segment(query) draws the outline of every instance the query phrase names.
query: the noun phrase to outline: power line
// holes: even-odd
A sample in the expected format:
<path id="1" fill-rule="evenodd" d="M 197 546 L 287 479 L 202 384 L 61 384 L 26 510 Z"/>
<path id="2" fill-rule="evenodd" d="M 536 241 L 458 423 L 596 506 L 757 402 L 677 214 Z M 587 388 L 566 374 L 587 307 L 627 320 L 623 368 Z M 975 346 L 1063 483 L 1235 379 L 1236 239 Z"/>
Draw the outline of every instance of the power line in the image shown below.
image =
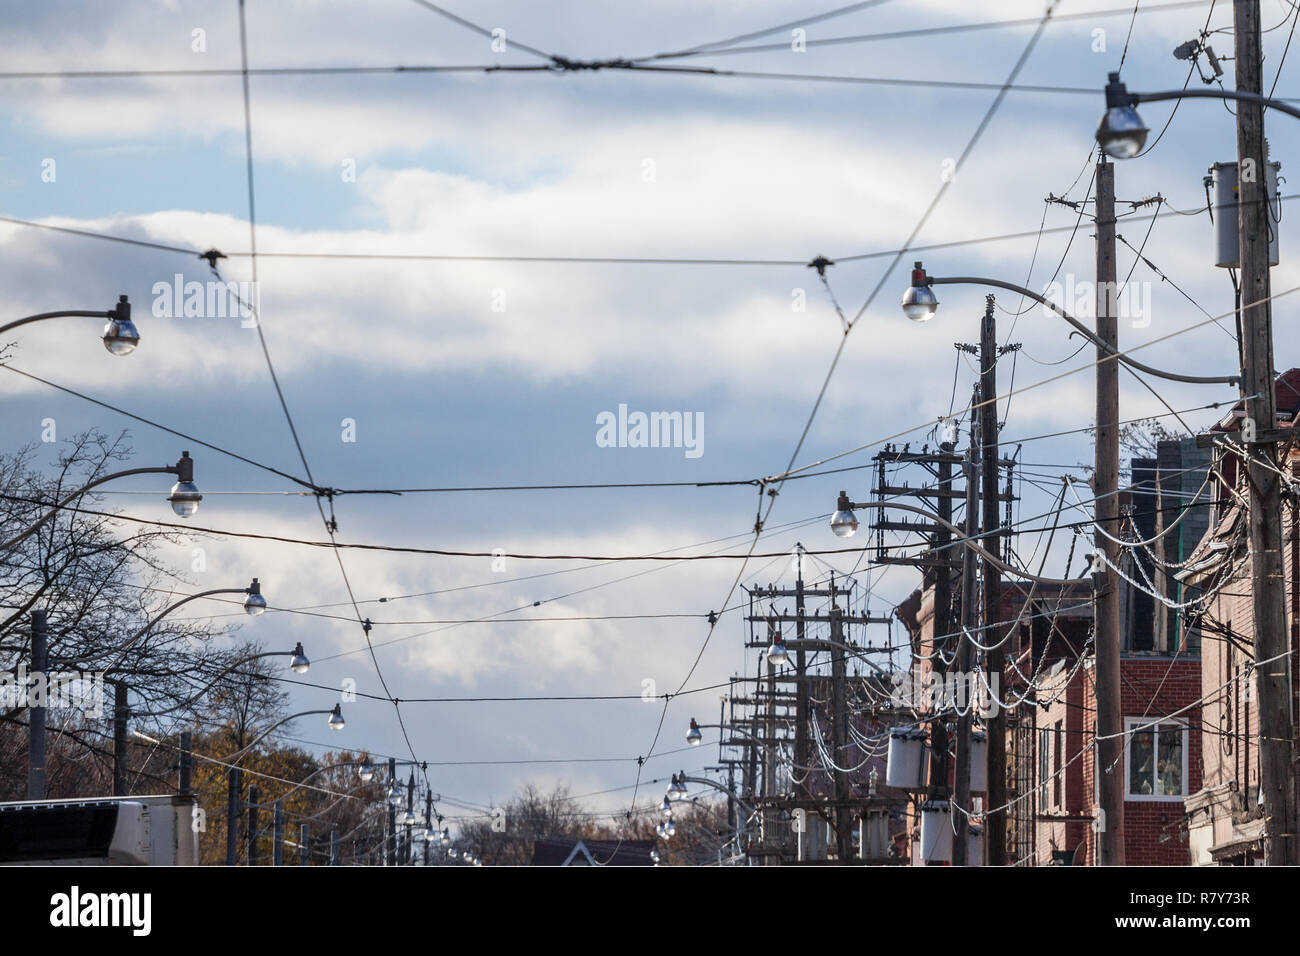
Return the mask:
<path id="1" fill-rule="evenodd" d="M 251 68 L 246 71 L 250 77 L 403 74 L 547 72 L 552 72 L 552 68 L 547 66 L 469 65 L 414 64 L 410 65 L 338 66 L 295 66 Z M 238 68 L 185 68 L 181 69 L 121 69 L 17 71 L 0 72 L 0 80 L 100 79 L 199 78 L 231 77 L 244 75 L 245 71 Z"/>
<path id="2" fill-rule="evenodd" d="M 498 262 L 549 264 L 747 266 L 762 267 L 807 267 L 810 263 L 805 259 L 694 257 L 533 256 L 517 255 L 476 255 L 421 253 L 296 252 L 259 250 L 257 254 L 260 259 L 294 259 L 331 261 Z M 835 263 L 855 262 L 887 257 L 909 252 L 915 253 L 970 246 L 1073 231 L 1076 226 L 1058 226 L 985 236 L 832 257 Z M 207 257 L 201 250 L 7 216 L 0 216 L 0 222 L 76 236 L 149 248 L 201 258 Z M 1131 222 L 1190 213 L 1172 209 L 1166 212 L 1126 217 Z M 236 251 L 222 254 L 230 259 L 251 257 L 250 251 Z M 1279 203 L 1300 198 L 1299 193 L 1277 197 Z M 1190 214 L 1204 213 L 1204 207 Z"/>
<path id="3" fill-rule="evenodd" d="M 482 36 L 492 39 L 496 39 L 493 31 L 457 15 L 446 9 L 426 0 L 411 0 L 416 4 L 454 22 L 463 27 Z M 555 61 L 556 57 L 529 45 L 510 39 L 503 33 L 507 47 L 512 46 L 550 62 Z"/>
<path id="4" fill-rule="evenodd" d="M 826 38 L 806 39 L 803 44 L 808 48 L 890 40 L 897 40 L 955 34 L 977 31 L 1037 25 L 1042 17 L 1034 17 L 1003 20 Z M 686 50 L 633 58 L 634 63 L 691 56 L 776 51 L 789 51 L 790 43 L 784 42 L 722 49 L 693 48 Z M 1090 20 L 1130 13 L 1128 7 L 1071 14 L 1059 14 L 1053 17 L 1053 23 L 1077 20 Z M 1158 13 L 1203 6 L 1213 0 L 1192 0 L 1145 7 L 1139 13 Z"/>
<path id="5" fill-rule="evenodd" d="M 326 491 L 314 483 L 183 432 L 70 388 L 17 368 L 4 362 L 0 367 L 4 369 L 80 399 L 191 442 L 252 466 L 284 478 L 318 493 Z"/>
<path id="6" fill-rule="evenodd" d="M 888 2 L 888 0 L 863 0 L 819 14 L 814 15 L 760 30 L 739 35 L 726 39 L 702 44 L 683 50 L 640 58 L 634 62 L 647 60 L 696 55 L 701 53 L 724 52 L 715 49 L 721 47 L 730 47 L 738 43 L 794 28 L 810 25 Z M 784 49 L 787 45 L 783 44 L 779 46 Z"/>

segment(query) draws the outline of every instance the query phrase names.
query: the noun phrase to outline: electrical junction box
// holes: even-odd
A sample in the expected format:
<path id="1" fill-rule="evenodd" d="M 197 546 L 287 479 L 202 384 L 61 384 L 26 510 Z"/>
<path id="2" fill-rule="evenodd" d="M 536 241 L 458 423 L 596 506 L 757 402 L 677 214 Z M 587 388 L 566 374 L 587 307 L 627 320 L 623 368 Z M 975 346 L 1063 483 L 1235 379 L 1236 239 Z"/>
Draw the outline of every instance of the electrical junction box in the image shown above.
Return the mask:
<path id="1" fill-rule="evenodd" d="M 1238 231 L 1238 191 L 1237 162 L 1211 165 L 1206 181 L 1215 228 L 1215 266 L 1223 268 L 1239 268 Z M 1280 162 L 1266 162 L 1266 193 L 1268 205 L 1267 223 L 1269 227 L 1269 266 L 1279 265 L 1278 225 L 1281 218 L 1281 207 L 1278 195 Z"/>

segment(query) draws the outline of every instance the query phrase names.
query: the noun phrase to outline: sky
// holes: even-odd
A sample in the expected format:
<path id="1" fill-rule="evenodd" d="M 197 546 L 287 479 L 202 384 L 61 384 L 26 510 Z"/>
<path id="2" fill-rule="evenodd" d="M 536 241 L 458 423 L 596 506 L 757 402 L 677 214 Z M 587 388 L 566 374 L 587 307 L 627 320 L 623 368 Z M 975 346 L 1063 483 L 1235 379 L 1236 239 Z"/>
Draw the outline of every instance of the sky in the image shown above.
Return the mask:
<path id="1" fill-rule="evenodd" d="M 935 423 L 965 405 L 975 375 L 953 342 L 977 341 L 985 288 L 945 286 L 934 322 L 909 323 L 898 306 L 913 258 L 937 275 L 984 275 L 1073 295 L 1094 273 L 1092 225 L 1068 204 L 1088 196 L 1106 74 L 1120 68 L 1131 90 L 1179 89 L 1190 67 L 1171 52 L 1206 26 L 1232 86 L 1231 4 L 1063 0 L 1020 69 L 1012 89 L 967 148 L 1036 30 L 1033 24 L 795 48 L 791 27 L 730 45 L 779 47 L 658 62 L 754 72 L 986 84 L 963 88 L 633 71 L 287 74 L 248 77 L 257 258 L 252 250 L 238 4 L 126 0 L 111 4 L 11 3 L 0 9 L 0 216 L 198 251 L 221 249 L 221 276 L 255 291 L 261 331 L 315 483 L 339 490 L 753 480 L 859 449 L 813 471 L 868 464 L 882 441 L 933 443 Z M 610 812 L 627 808 L 642 756 L 640 803 L 660 798 L 663 778 L 717 761 L 717 745 L 683 753 L 687 720 L 717 715 L 719 685 L 757 660 L 744 646 L 743 586 L 789 579 L 789 551 L 847 548 L 826 526 L 838 490 L 869 497 L 870 469 L 792 480 L 780 488 L 754 559 L 647 563 L 502 559 L 324 548 L 197 533 L 167 554 L 177 595 L 259 579 L 274 611 L 245 624 L 239 637 L 308 649 L 313 687 L 289 685 L 295 710 L 330 708 L 344 682 L 383 696 L 376 661 L 449 816 L 498 805 L 524 783 L 563 784 Z M 238 317 L 170 314 L 162 289 L 211 277 L 196 255 L 0 222 L 0 270 L 8 317 L 59 309 L 105 309 L 129 294 L 143 341 L 127 359 L 107 354 L 89 320 L 64 319 L 22 329 L 8 365 L 285 472 L 305 475 L 257 333 Z M 573 59 L 609 59 L 684 50 L 799 21 L 834 8 L 810 2 L 459 3 L 444 8 L 506 38 L 506 47 L 412 0 L 248 0 L 247 43 L 250 68 L 422 65 L 526 66 L 544 62 L 515 43 Z M 481 553 L 618 556 L 750 548 L 757 496 L 753 485 L 337 496 L 339 542 Z M 1231 332 L 1232 283 L 1215 261 L 1203 176 L 1236 156 L 1233 116 L 1219 101 L 1142 106 L 1155 147 L 1116 168 L 1121 278 L 1130 275 L 1142 312 L 1121 323 L 1120 342 L 1146 363 L 1204 376 L 1234 372 Z M 1066 472 L 1086 478 L 1095 385 L 1089 356 L 1058 319 L 999 293 L 999 340 L 1023 344 L 999 369 L 1004 446 L 1022 443 L 1016 518 L 1037 529 Z M 40 441 L 51 418 L 61 439 L 89 427 L 129 432 L 136 464 L 168 464 L 188 447 L 204 497 L 198 527 L 324 541 L 316 500 L 290 481 L 12 372 L 1 375 L 3 448 Z M 1041 17 L 1043 1 L 889 0 L 804 26 L 807 41 Z M 411 757 L 390 703 L 363 698 L 345 704 L 346 730 L 330 734 L 322 716 L 297 720 L 287 741 Z M 597 422 L 618 410 L 680 413 L 701 424 L 696 448 L 604 447 Z M 848 552 L 821 557 L 820 571 L 857 569 L 873 613 L 887 614 L 917 586 L 917 574 Z M 1289 97 L 1300 58 L 1285 59 L 1292 7 L 1264 0 L 1264 82 Z M 168 520 L 164 482 L 116 482 L 101 500 L 129 516 Z M 1177 411 L 1236 399 L 1228 387 L 1155 383 Z M 1282 295 L 1274 307 L 1276 365 L 1296 365 L 1295 301 Z M 1121 418 L 1165 413 L 1162 402 L 1127 373 L 1121 377 Z M 1274 294 L 1300 286 L 1284 201 Z M 1285 180 L 1297 130 L 1285 115 L 1269 114 L 1268 138 Z M 631 695 L 629 700 L 416 703 L 413 698 L 542 696 Z M 499 261 L 492 256 L 740 260 L 750 264 Z M 78 70 L 227 71 L 164 76 L 20 77 Z M 213 602 L 184 611 L 238 623 L 238 607 Z M 656 693 L 706 688 L 668 703 L 639 700 L 648 680 Z M 372 630 L 371 660 L 339 563 Z M 1023 235 L 893 256 L 915 232 L 910 247 Z M 1205 409 L 1182 416 L 1197 431 L 1224 413 Z M 480 257 L 437 261 L 354 257 L 358 254 Z M 1046 567 L 1063 570 L 1069 538 L 1060 538 Z M 806 262 L 828 256 L 827 290 Z M 831 295 L 857 321 L 846 338 Z M 1131 205 L 1160 194 L 1162 217 Z M 712 637 L 705 615 L 725 608 Z"/>

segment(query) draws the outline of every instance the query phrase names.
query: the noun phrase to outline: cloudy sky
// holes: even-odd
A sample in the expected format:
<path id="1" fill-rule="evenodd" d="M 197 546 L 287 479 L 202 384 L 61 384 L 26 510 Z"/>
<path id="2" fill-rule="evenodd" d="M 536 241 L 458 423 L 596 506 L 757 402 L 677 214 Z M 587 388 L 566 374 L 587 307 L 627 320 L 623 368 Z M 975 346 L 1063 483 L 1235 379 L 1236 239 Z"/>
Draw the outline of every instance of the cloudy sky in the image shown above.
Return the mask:
<path id="1" fill-rule="evenodd" d="M 790 461 L 842 337 L 840 319 L 807 260 L 827 255 L 830 288 L 850 318 L 882 287 L 853 330 L 794 464 L 803 465 L 890 437 L 922 445 L 937 420 L 965 404 L 974 375 L 952 343 L 977 339 L 984 289 L 944 288 L 938 319 L 916 326 L 897 307 L 913 257 L 938 274 L 988 275 L 1033 286 L 1088 281 L 1094 268 L 1091 224 L 1047 195 L 1086 198 L 1105 75 L 1118 68 L 1135 91 L 1182 87 L 1190 66 L 1170 52 L 1207 25 L 1220 58 L 1232 56 L 1230 3 L 1143 3 L 1136 19 L 1120 0 L 1063 0 L 1015 82 L 1096 93 L 1011 91 L 958 167 L 997 90 L 632 71 L 265 74 L 249 77 L 261 329 L 317 484 L 354 489 L 734 480 L 780 474 Z M 252 281 L 238 4 L 159 0 L 94 4 L 55 2 L 4 5 L 0 215 L 193 250 L 222 249 L 227 280 Z M 685 680 L 740 567 L 739 562 L 613 563 L 466 558 L 345 549 L 341 558 L 396 698 L 609 695 L 673 691 Z M 6 315 L 104 307 L 129 294 L 144 340 L 127 360 L 107 355 L 89 321 L 61 320 L 22 330 L 10 365 L 297 476 L 304 474 L 255 332 L 237 318 L 168 316 L 155 285 L 210 278 L 195 255 L 3 223 L 0 232 Z M 412 0 L 250 0 L 246 8 L 250 68 L 541 64 L 515 42 L 573 59 L 638 57 L 728 40 L 824 12 L 830 5 L 764 0 L 449 4 L 448 9 L 506 37 L 506 48 Z M 749 549 L 757 495 L 751 486 L 341 496 L 335 504 L 341 542 L 456 551 L 608 556 Z M 662 705 L 638 700 L 406 703 L 401 712 L 436 790 L 467 806 L 492 806 L 528 780 L 584 793 L 629 787 L 657 735 Z M 1120 327 L 1125 348 L 1164 337 L 1232 309 L 1231 281 L 1215 264 L 1203 179 L 1211 163 L 1235 160 L 1234 119 L 1220 102 L 1185 102 L 1150 154 L 1116 168 L 1121 234 L 1172 281 L 1138 262 L 1131 275 L 1149 309 Z M 260 578 L 272 606 L 319 614 L 269 613 L 243 629 L 272 648 L 302 640 L 313 660 L 312 682 L 382 694 L 334 554 L 324 549 L 205 534 L 171 553 L 178 594 Z M 317 505 L 291 482 L 10 372 L 2 375 L 4 448 L 40 440 L 45 418 L 65 437 L 83 428 L 129 429 L 137 463 L 167 464 L 186 446 L 196 456 L 202 527 L 322 541 Z M 791 28 L 731 45 L 778 47 L 659 61 L 750 72 L 1002 84 L 1034 35 L 1033 24 L 791 49 Z M 1091 425 L 1093 374 L 1062 323 L 1002 295 L 999 338 L 1024 344 L 999 384 L 1023 390 L 1002 407 L 1004 443 Z M 805 26 L 807 41 L 1041 16 L 1043 0 L 891 0 Z M 788 482 L 775 502 L 758 554 L 843 547 L 825 525 L 840 486 L 867 498 L 869 470 Z M 619 408 L 700 415 L 703 450 L 600 447 L 596 417 Z M 1018 518 L 1034 529 L 1064 473 L 1093 456 L 1086 433 L 1024 443 Z M 298 721 L 293 739 L 409 757 L 390 703 L 365 699 L 346 705 L 347 730 L 327 738 L 323 718 Z M 1207 325 L 1142 351 L 1143 361 L 1201 375 L 1233 372 L 1235 349 L 1225 329 Z M 717 716 L 717 689 L 672 701 L 644 779 L 716 761 L 716 747 L 680 754 L 687 718 Z M 736 590 L 686 689 L 751 670 Z M 1291 95 L 1288 4 L 1264 0 L 1266 82 Z M 132 516 L 168 519 L 160 482 L 118 484 L 103 500 Z M 882 615 L 916 586 L 916 575 L 900 568 L 859 578 Z M 953 180 L 912 244 L 926 246 L 1020 233 L 1026 236 L 911 253 L 885 274 L 948 176 Z M 1158 385 L 1175 410 L 1235 398 L 1228 388 Z M 516 261 L 523 257 L 761 260 L 767 265 Z M 1279 369 L 1296 353 L 1292 298 L 1274 307 Z M 1274 293 L 1298 286 L 1285 202 Z M 1122 417 L 1164 412 L 1156 397 L 1123 375 Z M 789 562 L 762 557 L 744 564 L 742 584 L 780 580 Z M 1294 124 L 1275 115 L 1268 136 L 1285 178 Z M 14 77 L 76 71 L 220 71 L 172 76 Z M 640 619 L 433 624 L 438 621 L 691 614 Z M 335 690 L 294 687 L 297 709 L 332 706 Z M 1129 204 L 1160 194 L 1166 201 L 1154 223 Z M 823 557 L 824 568 L 869 567 L 853 553 Z M 1172 107 L 1143 107 L 1154 140 Z M 480 257 L 458 260 L 358 258 L 356 254 Z M 867 464 L 878 445 L 836 461 L 838 467 Z M 598 797 L 602 807 L 626 806 L 630 788 Z M 1217 417 L 1205 410 L 1183 416 L 1196 429 Z M 205 549 L 206 571 L 192 571 L 192 548 Z M 1121 279 L 1136 260 L 1120 245 Z M 223 623 L 230 605 L 201 606 Z"/>

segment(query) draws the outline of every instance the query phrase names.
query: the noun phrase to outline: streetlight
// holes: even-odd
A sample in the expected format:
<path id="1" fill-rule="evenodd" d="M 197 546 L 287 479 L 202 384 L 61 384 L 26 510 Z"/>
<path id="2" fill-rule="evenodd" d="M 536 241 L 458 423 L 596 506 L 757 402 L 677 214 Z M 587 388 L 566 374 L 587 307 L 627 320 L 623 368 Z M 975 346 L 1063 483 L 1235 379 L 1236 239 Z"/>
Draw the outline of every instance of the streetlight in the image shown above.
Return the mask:
<path id="1" fill-rule="evenodd" d="M 666 816 L 671 816 L 673 810 L 672 803 L 666 793 L 660 806 L 661 812 Z"/>
<path id="2" fill-rule="evenodd" d="M 695 719 L 691 718 L 688 732 L 686 736 L 687 743 L 692 746 L 699 746 L 702 741 L 702 734 Z"/>
<path id="3" fill-rule="evenodd" d="M 344 729 L 346 724 L 341 712 L 341 705 L 336 703 L 330 714 L 328 722 L 329 729 L 336 731 L 340 731 Z"/>
<path id="4" fill-rule="evenodd" d="M 1144 147 L 1149 131 L 1135 109 L 1138 98 L 1127 95 L 1118 73 L 1111 73 L 1106 89 L 1106 110 L 1096 132 L 1096 140 L 1107 155 L 1117 159 L 1128 159 L 1138 154 Z"/>
<path id="5" fill-rule="evenodd" d="M 678 774 L 673 774 L 671 780 L 670 784 L 666 792 L 666 797 L 671 800 L 676 801 L 681 799 L 687 793 L 687 789 L 684 783 L 680 779 Z"/>
<path id="6" fill-rule="evenodd" d="M 193 461 L 186 450 L 176 465 L 177 482 L 173 486 L 168 499 L 175 513 L 182 518 L 193 516 L 197 511 L 202 497 L 193 481 Z"/>
<path id="7" fill-rule="evenodd" d="M 901 303 L 905 315 L 910 319 L 917 322 L 926 322 L 933 318 L 937 311 L 938 301 L 934 293 L 925 281 L 925 274 L 918 261 L 913 271 L 911 284 L 904 294 Z"/>
<path id="8" fill-rule="evenodd" d="M 259 616 L 267 610 L 267 602 L 261 593 L 260 584 L 257 578 L 254 578 L 246 592 L 247 595 L 243 603 L 244 610 L 251 616 Z"/>
<path id="9" fill-rule="evenodd" d="M 859 522 L 852 510 L 851 503 L 845 494 L 841 492 L 837 504 L 837 508 L 831 519 L 830 527 L 837 537 L 851 537 L 858 530 Z"/>
<path id="10" fill-rule="evenodd" d="M 1116 72 L 1111 72 L 1105 89 L 1106 109 L 1096 133 L 1097 142 L 1108 155 L 1116 159 L 1127 159 L 1135 156 L 1143 149 L 1149 131 L 1134 108 L 1140 103 L 1189 98 L 1229 99 L 1260 104 L 1300 119 L 1300 110 L 1286 102 L 1246 91 L 1222 89 L 1191 89 L 1173 90 L 1150 93 L 1130 93 Z"/>
<path id="11" fill-rule="evenodd" d="M 186 450 L 174 466 L 128 469 L 99 477 L 66 496 L 37 521 L 21 533 L 0 545 L 0 552 L 7 551 L 15 547 L 42 527 L 71 502 L 92 489 L 115 479 L 141 474 L 175 474 L 178 479 L 168 498 L 175 512 L 182 517 L 192 516 L 198 509 L 198 505 L 202 497 L 193 481 L 193 461 Z"/>
<path id="12" fill-rule="evenodd" d="M 140 336 L 131 319 L 131 308 L 127 295 L 121 295 L 117 304 L 114 308 L 104 311 L 93 311 L 71 310 L 42 313 L 25 317 L 0 326 L 0 335 L 19 326 L 44 320 L 63 317 L 80 317 L 103 318 L 108 320 L 102 332 L 102 341 L 105 347 L 111 354 L 123 356 L 135 350 L 139 343 Z"/>
<path id="13" fill-rule="evenodd" d="M 291 657 L 290 666 L 295 673 L 302 674 L 307 672 L 310 667 L 310 662 L 304 652 L 302 642 L 297 642 L 295 648 Z M 363 780 L 370 778 L 363 776 Z"/>
<path id="14" fill-rule="evenodd" d="M 789 664 L 789 659 L 784 641 L 780 633 L 773 634 L 773 641 L 767 652 L 767 659 L 769 663 L 775 666 L 785 666 Z"/>
<path id="15" fill-rule="evenodd" d="M 371 764 L 367 761 L 362 763 L 358 771 L 359 777 L 362 782 L 370 782 L 374 776 L 374 770 Z"/>

